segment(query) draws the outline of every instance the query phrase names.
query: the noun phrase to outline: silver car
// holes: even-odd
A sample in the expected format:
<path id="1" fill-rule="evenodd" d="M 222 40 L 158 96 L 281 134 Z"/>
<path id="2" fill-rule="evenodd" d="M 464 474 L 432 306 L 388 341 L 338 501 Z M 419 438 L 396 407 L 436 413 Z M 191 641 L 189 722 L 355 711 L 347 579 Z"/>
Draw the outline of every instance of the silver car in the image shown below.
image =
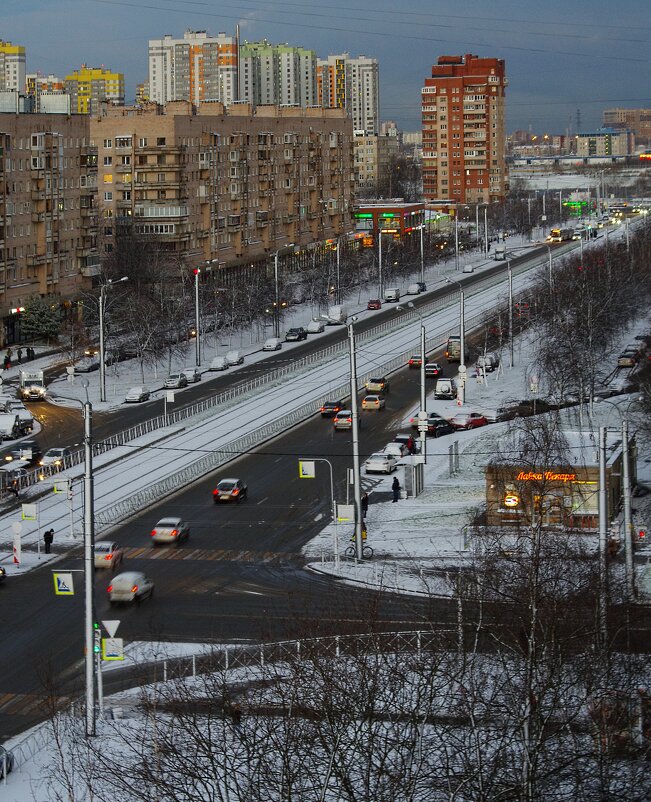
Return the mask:
<path id="1" fill-rule="evenodd" d="M 384 473 L 389 474 L 396 470 L 398 459 L 394 454 L 378 452 L 369 457 L 364 464 L 365 473 Z"/>
<path id="2" fill-rule="evenodd" d="M 122 564 L 124 553 L 122 548 L 117 543 L 108 541 L 99 541 L 94 544 L 94 565 L 96 569 L 104 569 L 115 570 Z"/>
<path id="3" fill-rule="evenodd" d="M 178 389 L 186 387 L 188 383 L 187 377 L 182 373 L 176 373 L 170 374 L 164 383 L 164 387 L 168 389 Z"/>
<path id="4" fill-rule="evenodd" d="M 178 544 L 189 539 L 190 533 L 189 525 L 181 519 L 177 517 L 169 517 L 159 520 L 151 532 L 151 537 L 153 545 L 160 544 Z"/>
<path id="5" fill-rule="evenodd" d="M 111 584 L 107 587 L 108 598 L 111 605 L 118 603 L 140 602 L 144 599 L 152 597 L 154 592 L 154 582 L 141 572 L 129 571 L 131 572 L 124 572 L 115 576 Z"/>

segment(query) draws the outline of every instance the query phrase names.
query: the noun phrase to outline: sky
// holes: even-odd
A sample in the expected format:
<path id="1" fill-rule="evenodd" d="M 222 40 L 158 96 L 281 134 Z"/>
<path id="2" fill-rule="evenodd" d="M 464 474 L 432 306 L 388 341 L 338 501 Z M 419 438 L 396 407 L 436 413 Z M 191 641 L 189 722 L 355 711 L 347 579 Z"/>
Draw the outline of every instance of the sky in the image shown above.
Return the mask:
<path id="1" fill-rule="evenodd" d="M 507 91 L 507 131 L 531 127 L 533 132 L 553 134 L 594 130 L 600 125 L 602 109 L 615 106 L 651 108 L 651 3 L 628 0 L 579 0 L 571 5 L 563 0 L 549 0 L 536 6 L 510 0 L 467 0 L 463 4 L 453 0 L 353 0 L 352 6 L 337 0 L 327 5 L 318 0 L 242 0 L 211 3 L 206 0 L 4 0 L 0 38 L 27 47 L 27 70 L 63 75 L 84 64 L 109 67 L 125 74 L 128 103 L 135 95 L 135 85 L 147 77 L 147 40 L 170 34 L 180 38 L 186 29 L 232 34 L 239 22 L 242 38 L 252 41 L 263 39 L 314 49 L 320 59 L 339 52 L 378 58 L 380 69 L 381 120 L 395 120 L 403 131 L 420 131 L 420 88 L 440 55 L 469 53 L 505 59 L 509 85 Z"/>

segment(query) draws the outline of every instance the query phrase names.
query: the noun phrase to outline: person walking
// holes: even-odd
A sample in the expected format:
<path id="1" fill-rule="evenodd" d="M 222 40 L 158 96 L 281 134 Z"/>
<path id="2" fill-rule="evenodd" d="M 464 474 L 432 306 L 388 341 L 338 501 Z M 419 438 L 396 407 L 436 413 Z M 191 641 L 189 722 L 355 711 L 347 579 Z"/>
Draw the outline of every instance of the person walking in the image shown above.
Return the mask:
<path id="1" fill-rule="evenodd" d="M 51 551 L 51 547 L 54 537 L 54 529 L 49 529 L 51 530 L 46 530 L 43 537 L 45 546 L 45 553 L 50 555 Z"/>
<path id="2" fill-rule="evenodd" d="M 400 497 L 401 486 L 399 481 L 397 477 L 394 478 L 392 485 L 393 499 L 392 503 L 395 503 L 399 501 Z"/>
<path id="3" fill-rule="evenodd" d="M 361 507 L 362 519 L 366 518 L 369 502 L 368 495 L 366 492 L 361 495 Z"/>
<path id="4" fill-rule="evenodd" d="M 19 364 L 23 363 L 22 362 L 22 354 L 23 356 L 22 348 L 18 348 L 17 353 L 17 359 Z"/>
<path id="5" fill-rule="evenodd" d="M 4 361 L 4 369 L 7 370 L 11 367 L 11 360 L 9 351 L 5 354 Z"/>

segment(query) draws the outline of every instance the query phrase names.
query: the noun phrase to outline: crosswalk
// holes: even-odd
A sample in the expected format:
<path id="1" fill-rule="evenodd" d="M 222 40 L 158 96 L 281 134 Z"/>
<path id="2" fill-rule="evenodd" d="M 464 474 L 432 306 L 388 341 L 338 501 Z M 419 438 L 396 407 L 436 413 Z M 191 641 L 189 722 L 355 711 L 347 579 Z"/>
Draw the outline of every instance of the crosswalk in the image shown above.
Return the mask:
<path id="1" fill-rule="evenodd" d="M 268 551 L 262 552 L 248 550 L 226 549 L 213 549 L 163 548 L 139 547 L 141 548 L 126 548 L 124 554 L 125 559 L 161 560 L 198 561 L 204 562 L 208 561 L 241 562 L 264 564 L 282 564 L 296 561 L 298 555 L 287 552 L 272 552 Z"/>
<path id="2" fill-rule="evenodd" d="M 43 695 L 32 694 L 4 693 L 0 692 L 0 715 L 8 715 L 29 716 L 43 711 L 44 699 Z M 69 697 L 64 696 L 53 699 L 48 699 L 48 709 L 52 708 L 61 709 L 70 704 L 71 700 Z"/>

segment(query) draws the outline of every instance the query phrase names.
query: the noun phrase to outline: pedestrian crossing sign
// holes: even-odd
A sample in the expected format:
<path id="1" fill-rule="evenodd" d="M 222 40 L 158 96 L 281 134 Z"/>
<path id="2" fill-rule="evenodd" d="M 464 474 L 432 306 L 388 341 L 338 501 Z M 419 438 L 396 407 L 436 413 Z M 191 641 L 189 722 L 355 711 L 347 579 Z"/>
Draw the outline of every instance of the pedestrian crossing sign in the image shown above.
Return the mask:
<path id="1" fill-rule="evenodd" d="M 74 595 L 73 574 L 70 572 L 61 573 L 57 572 L 53 572 L 53 576 L 55 592 L 56 595 L 70 596 Z"/>
<path id="2" fill-rule="evenodd" d="M 124 646 L 122 638 L 102 638 L 102 659 L 106 661 L 119 660 L 124 660 Z"/>
<path id="3" fill-rule="evenodd" d="M 299 460 L 299 478 L 315 478 L 315 461 L 311 461 Z"/>

